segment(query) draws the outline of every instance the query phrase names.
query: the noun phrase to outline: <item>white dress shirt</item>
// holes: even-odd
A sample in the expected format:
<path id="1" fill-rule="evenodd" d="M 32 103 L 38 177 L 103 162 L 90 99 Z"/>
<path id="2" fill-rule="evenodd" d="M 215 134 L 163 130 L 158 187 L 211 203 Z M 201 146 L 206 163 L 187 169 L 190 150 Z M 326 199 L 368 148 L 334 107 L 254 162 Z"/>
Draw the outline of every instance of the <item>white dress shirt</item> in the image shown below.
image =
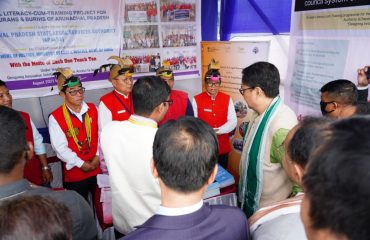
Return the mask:
<path id="1" fill-rule="evenodd" d="M 36 155 L 39 155 L 46 154 L 46 150 L 45 146 L 43 142 L 43 138 L 41 134 L 39 132 L 31 119 L 30 120 L 30 121 L 32 129 L 34 144 L 34 151 Z"/>
<path id="2" fill-rule="evenodd" d="M 187 207 L 177 208 L 170 208 L 160 205 L 156 212 L 157 215 L 172 216 L 179 216 L 189 214 L 198 211 L 203 205 L 203 200 L 201 200 L 201 201 L 193 205 Z"/>

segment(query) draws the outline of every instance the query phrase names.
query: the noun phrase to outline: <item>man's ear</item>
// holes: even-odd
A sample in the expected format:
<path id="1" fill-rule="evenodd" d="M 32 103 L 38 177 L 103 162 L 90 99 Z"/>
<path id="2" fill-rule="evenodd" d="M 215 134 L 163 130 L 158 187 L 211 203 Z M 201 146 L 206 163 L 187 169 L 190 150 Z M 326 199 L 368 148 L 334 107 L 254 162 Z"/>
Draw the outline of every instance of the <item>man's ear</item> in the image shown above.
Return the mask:
<path id="1" fill-rule="evenodd" d="M 207 182 L 207 184 L 209 184 L 213 183 L 217 174 L 218 169 L 218 165 L 216 164 Z"/>
<path id="2" fill-rule="evenodd" d="M 31 158 L 32 159 L 34 152 L 34 150 L 32 142 L 27 142 L 28 149 L 26 151 L 26 159 L 28 162 Z"/>
<path id="3" fill-rule="evenodd" d="M 154 177 L 154 178 L 158 178 L 158 173 L 156 167 L 155 168 L 153 157 L 150 162 L 150 166 L 152 174 Z"/>
<path id="4" fill-rule="evenodd" d="M 294 171 L 296 173 L 294 173 L 297 177 L 298 184 L 301 185 L 302 185 L 302 181 L 304 173 L 304 169 L 299 165 L 295 163 L 293 163 Z"/>

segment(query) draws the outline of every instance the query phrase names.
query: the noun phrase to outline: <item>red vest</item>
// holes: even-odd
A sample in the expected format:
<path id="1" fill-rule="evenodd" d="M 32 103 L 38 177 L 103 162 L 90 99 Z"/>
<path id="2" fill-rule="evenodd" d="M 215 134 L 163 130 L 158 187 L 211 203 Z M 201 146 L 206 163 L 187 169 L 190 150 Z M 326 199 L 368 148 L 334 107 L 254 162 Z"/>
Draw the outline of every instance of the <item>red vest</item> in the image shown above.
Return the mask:
<path id="1" fill-rule="evenodd" d="M 167 121 L 172 119 L 176 120 L 180 117 L 186 115 L 186 111 L 188 100 L 188 94 L 182 91 L 175 90 L 171 90 L 170 99 L 174 100 L 173 101 L 173 104 L 169 107 L 167 112 L 163 119 L 158 123 L 159 126 L 166 122 Z"/>
<path id="2" fill-rule="evenodd" d="M 73 139 L 72 135 L 69 134 L 69 130 L 63 114 L 63 110 L 61 106 L 51 113 L 56 120 L 62 130 L 66 136 L 68 142 L 68 146 L 72 151 L 76 153 L 79 158 L 84 161 L 88 161 L 96 155 L 98 142 L 98 116 L 96 107 L 92 103 L 88 103 L 88 113 L 91 120 L 91 136 L 90 149 L 84 149 L 83 147 L 79 150 L 77 145 Z M 83 180 L 101 173 L 100 167 L 92 171 L 88 172 L 82 171 L 79 167 L 74 167 L 70 170 L 66 170 L 64 162 L 64 182 L 75 182 Z M 70 113 L 72 124 L 75 129 L 77 139 L 82 142 L 86 140 L 86 129 L 84 124 L 76 117 Z"/>
<path id="3" fill-rule="evenodd" d="M 33 156 L 32 159 L 28 160 L 26 163 L 24 170 L 24 178 L 37 185 L 41 185 L 43 184 L 42 175 L 42 168 L 41 163 L 37 156 L 36 157 L 35 152 L 33 152 Z M 27 142 L 31 142 L 34 147 L 34 143 L 33 132 L 30 117 L 27 113 L 19 111 L 19 112 L 23 118 L 26 125 L 26 129 L 25 136 Z"/>
<path id="4" fill-rule="evenodd" d="M 204 92 L 194 97 L 197 105 L 198 113 L 198 117 L 207 123 L 213 128 L 218 128 L 227 122 L 228 109 L 230 98 L 230 96 L 220 92 L 217 95 L 215 100 L 212 100 L 210 96 L 205 92 Z M 218 139 L 219 147 L 219 154 L 225 154 L 230 152 L 231 148 L 228 134 L 220 134 L 222 135 L 217 135 Z"/>
<path id="5" fill-rule="evenodd" d="M 117 121 L 122 121 L 127 120 L 134 111 L 131 94 L 129 94 L 128 98 L 126 98 L 120 94 L 118 94 L 114 89 L 113 91 L 101 97 L 100 101 L 102 101 L 107 108 L 111 111 L 112 115 L 112 120 Z"/>

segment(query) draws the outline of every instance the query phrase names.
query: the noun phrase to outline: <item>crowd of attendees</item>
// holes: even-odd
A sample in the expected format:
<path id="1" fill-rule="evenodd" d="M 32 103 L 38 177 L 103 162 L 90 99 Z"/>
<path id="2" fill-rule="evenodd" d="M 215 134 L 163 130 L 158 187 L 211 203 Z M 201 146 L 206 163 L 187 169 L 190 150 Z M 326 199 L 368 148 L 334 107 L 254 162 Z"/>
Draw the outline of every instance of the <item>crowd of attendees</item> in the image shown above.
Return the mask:
<path id="1" fill-rule="evenodd" d="M 320 109 L 323 116 L 307 116 L 299 121 L 294 111 L 285 105 L 279 94 L 280 76 L 277 68 L 269 62 L 257 62 L 243 69 L 240 91 L 248 107 L 249 125 L 245 130 L 239 169 L 238 207 L 222 205 L 209 205 L 203 202 L 203 195 L 208 185 L 214 181 L 219 164 L 227 169 L 230 146 L 229 134 L 237 127 L 237 117 L 233 101 L 230 96 L 219 91 L 222 84 L 219 62 L 212 60 L 204 77 L 205 91 L 196 95 L 190 102 L 188 93 L 174 89 L 176 63 L 170 59 L 157 68 L 155 75 L 141 77 L 134 83 L 133 78 L 136 60 L 111 56 L 117 63 L 108 63 L 98 68 L 95 73 L 109 70 L 109 77 L 113 90 L 101 97 L 98 107 L 84 101 L 85 88 L 70 68 L 60 68 L 54 73 L 63 103 L 49 115 L 49 131 L 51 144 L 63 166 L 63 190 L 52 190 L 49 185 L 53 177 L 47 164 L 41 136 L 27 113 L 13 110 L 12 96 L 4 81 L 0 81 L 0 239 L 98 239 L 94 216 L 95 206 L 89 198 L 95 196 L 98 173 L 108 173 L 112 192 L 112 213 L 116 238 L 131 239 L 354 239 L 369 239 L 370 175 L 370 123 L 369 112 L 367 67 L 358 70 L 358 86 L 349 80 L 339 79 L 326 83 L 321 89 Z"/>

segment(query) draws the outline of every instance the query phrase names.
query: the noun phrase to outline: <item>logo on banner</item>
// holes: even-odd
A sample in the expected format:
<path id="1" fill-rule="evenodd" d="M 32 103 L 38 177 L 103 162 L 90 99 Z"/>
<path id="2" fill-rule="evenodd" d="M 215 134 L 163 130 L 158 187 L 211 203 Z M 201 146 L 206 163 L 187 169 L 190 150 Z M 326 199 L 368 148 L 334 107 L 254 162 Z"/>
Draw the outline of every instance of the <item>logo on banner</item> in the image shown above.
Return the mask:
<path id="1" fill-rule="evenodd" d="M 53 1 L 54 5 L 66 5 L 70 6 L 73 5 L 73 0 L 55 0 Z"/>
<path id="2" fill-rule="evenodd" d="M 32 8 L 37 7 L 41 7 L 41 0 L 18 0 L 18 7 Z"/>

